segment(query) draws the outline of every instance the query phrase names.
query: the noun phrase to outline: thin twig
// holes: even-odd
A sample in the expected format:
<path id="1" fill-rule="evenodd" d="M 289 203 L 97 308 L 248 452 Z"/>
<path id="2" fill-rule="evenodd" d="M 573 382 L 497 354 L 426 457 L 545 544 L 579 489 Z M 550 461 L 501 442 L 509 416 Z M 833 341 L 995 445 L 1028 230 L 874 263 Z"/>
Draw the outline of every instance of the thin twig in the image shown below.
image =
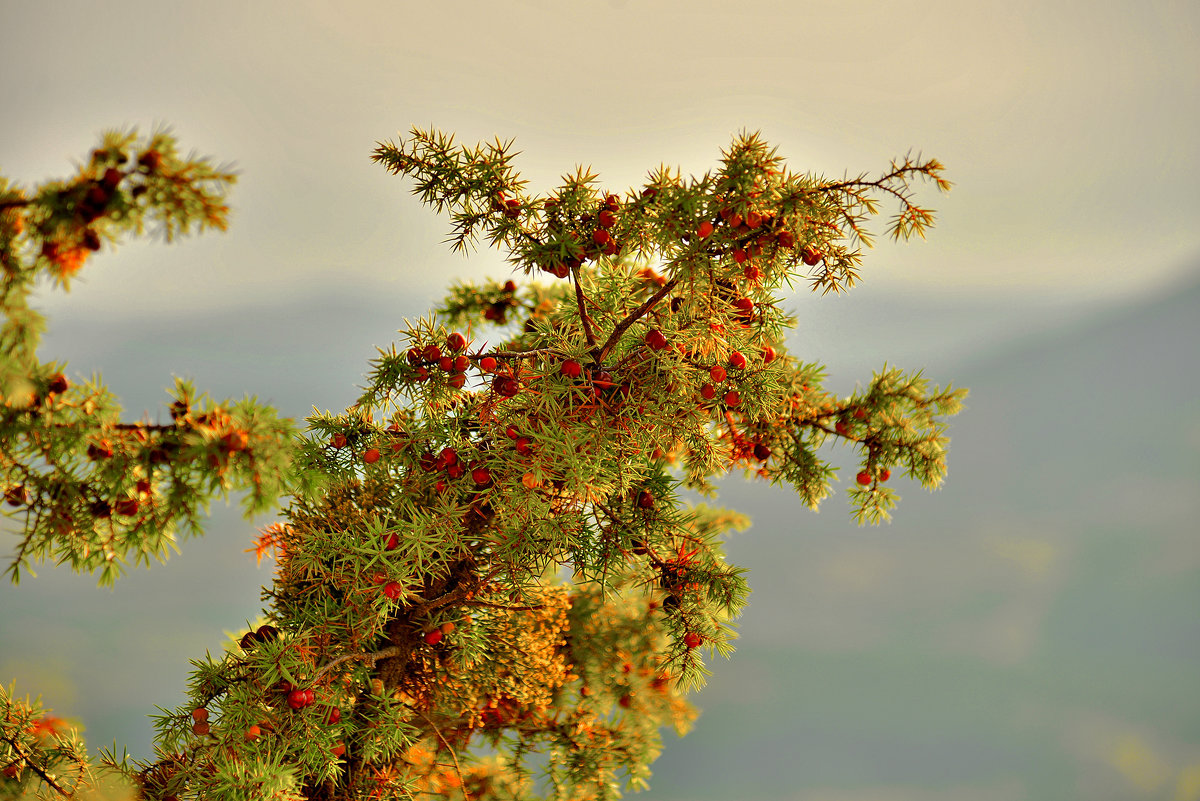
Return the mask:
<path id="1" fill-rule="evenodd" d="M 677 276 L 667 281 L 659 290 L 619 323 L 606 341 L 600 348 L 597 361 L 602 362 L 604 357 L 615 344 L 626 330 L 675 287 L 679 280 Z"/>
<path id="2" fill-rule="evenodd" d="M 391 646 L 377 652 L 369 653 L 355 653 L 342 656 L 335 659 L 318 669 L 310 682 L 315 683 L 321 676 L 336 666 L 345 662 L 362 659 L 369 662 L 369 667 L 374 667 L 377 662 L 383 659 L 398 656 L 402 653 L 399 646 Z"/>
<path id="3" fill-rule="evenodd" d="M 73 797 L 73 792 L 69 792 L 57 784 L 52 777 L 39 767 L 20 747 L 18 743 L 7 735 L 0 735 L 26 763 L 30 769 L 34 771 L 43 781 L 61 795 L 67 798 Z"/>
<path id="4" fill-rule="evenodd" d="M 405 702 L 405 706 L 425 720 L 441 742 L 447 748 L 453 760 L 465 801 L 469 801 L 469 797 L 466 785 L 457 757 L 456 753 L 453 748 L 441 733 L 437 727 L 425 714 L 415 707 Z"/>
<path id="5" fill-rule="evenodd" d="M 571 273 L 575 290 L 576 300 L 584 331 L 590 349 L 596 356 L 596 341 L 591 326 L 590 319 L 585 308 L 585 299 L 580 281 L 580 269 L 578 264 L 572 264 Z"/>

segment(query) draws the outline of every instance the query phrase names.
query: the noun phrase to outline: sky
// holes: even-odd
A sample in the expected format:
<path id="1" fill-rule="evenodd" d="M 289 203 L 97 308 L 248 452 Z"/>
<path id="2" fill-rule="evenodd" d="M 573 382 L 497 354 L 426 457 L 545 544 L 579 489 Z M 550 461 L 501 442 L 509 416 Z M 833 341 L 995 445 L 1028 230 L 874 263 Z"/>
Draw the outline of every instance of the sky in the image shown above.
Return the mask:
<path id="1" fill-rule="evenodd" d="M 692 174 L 710 169 L 738 130 L 759 130 L 794 168 L 829 176 L 878 172 L 909 151 L 940 159 L 955 187 L 945 197 L 923 188 L 917 196 L 939 212 L 928 240 L 896 244 L 881 236 L 863 264 L 864 285 L 839 298 L 792 297 L 809 353 L 860 379 L 885 359 L 909 367 L 950 364 L 1023 327 L 1035 328 L 1165 292 L 1195 274 L 1200 253 L 1200 151 L 1194 144 L 1200 106 L 1200 5 L 1193 2 L 999 2 L 610 0 L 606 2 L 202 2 L 0 2 L 0 174 L 27 185 L 70 174 L 105 129 L 169 125 L 183 146 L 238 169 L 230 231 L 171 243 L 137 241 L 96 255 L 67 293 L 41 288 L 33 303 L 51 318 L 42 359 L 69 360 L 72 374 L 101 370 L 132 413 L 160 411 L 172 364 L 220 399 L 255 392 L 291 415 L 349 404 L 366 362 L 403 321 L 424 314 L 451 280 L 509 275 L 501 254 L 480 250 L 466 260 L 442 244 L 449 226 L 411 196 L 411 184 L 369 161 L 377 142 L 404 136 L 413 125 L 455 132 L 460 143 L 513 138 L 530 189 L 548 191 L 578 164 L 591 165 L 609 190 L 623 192 L 664 161 Z M 184 616 L 193 585 L 152 572 L 150 581 L 178 583 L 170 610 Z M 260 573 L 241 578 L 242 605 L 254 606 Z M 257 325 L 256 341 L 239 348 L 236 335 Z M 239 540 L 218 561 L 245 560 Z M 218 609 L 227 629 L 242 621 Z M 136 630 L 114 652 L 133 648 Z"/>
<path id="2" fill-rule="evenodd" d="M 520 169 L 535 190 L 549 190 L 578 163 L 594 166 L 606 187 L 622 191 L 664 161 L 695 174 L 712 167 L 737 130 L 760 130 L 793 167 L 832 177 L 880 171 L 909 151 L 941 159 L 955 188 L 946 197 L 928 189 L 918 196 L 940 214 L 928 241 L 896 245 L 881 237 L 864 271 L 871 290 L 953 300 L 979 296 L 1106 302 L 1157 291 L 1189 269 L 1200 248 L 1199 152 L 1192 136 L 1200 109 L 1200 7 L 1190 2 L 738 2 L 363 2 L 118 2 L 101 4 L 0 2 L 1 172 L 27 184 L 69 173 L 106 128 L 171 126 L 185 147 L 239 169 L 231 232 L 179 244 L 137 243 L 101 257 L 70 294 L 46 293 L 43 309 L 81 314 L 162 318 L 240 305 L 284 304 L 332 290 L 432 299 L 450 278 L 506 274 L 500 254 L 481 251 L 468 260 L 441 245 L 448 227 L 410 195 L 410 185 L 369 161 L 375 143 L 406 134 L 413 125 L 453 131 L 461 142 L 515 138 Z"/>

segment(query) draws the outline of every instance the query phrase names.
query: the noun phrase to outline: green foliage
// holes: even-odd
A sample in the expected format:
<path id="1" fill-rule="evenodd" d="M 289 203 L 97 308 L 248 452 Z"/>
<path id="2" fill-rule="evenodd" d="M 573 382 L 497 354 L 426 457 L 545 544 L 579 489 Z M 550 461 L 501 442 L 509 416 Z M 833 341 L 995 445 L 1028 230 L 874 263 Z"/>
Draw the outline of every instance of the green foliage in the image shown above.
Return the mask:
<path id="1" fill-rule="evenodd" d="M 958 412 L 964 390 L 930 388 L 920 376 L 885 368 L 864 391 L 840 400 L 821 390 L 822 368 L 785 353 L 781 344 L 794 319 L 779 307 L 778 291 L 803 276 L 824 293 L 853 286 L 878 194 L 900 201 L 892 236 L 922 233 L 933 217 L 910 200 L 909 183 L 923 177 L 946 189 L 939 162 L 903 160 L 881 177 L 833 182 L 790 171 L 755 133 L 737 136 L 716 170 L 688 180 L 664 167 L 622 195 L 601 191 L 597 176 L 581 167 L 545 196 L 532 194 L 512 166 L 511 142 L 457 148 L 449 135 L 415 130 L 408 142 L 379 145 L 375 160 L 414 181 L 415 194 L 452 220 L 451 245 L 465 251 L 481 239 L 504 250 L 523 280 L 456 284 L 432 316 L 405 324 L 398 342 L 379 349 L 358 402 L 340 414 L 315 410 L 302 434 L 253 399 L 214 405 L 178 381 L 169 426 L 118 422 L 119 408 L 98 382 L 70 387 L 57 364 L 39 364 L 30 355 L 45 322 L 24 306 L 23 284 L 41 269 L 66 278 L 83 264 L 47 244 L 84 241 L 90 231 L 140 230 L 142 219 L 160 219 L 167 235 L 225 224 L 219 193 L 232 176 L 177 157 L 173 140 L 110 134 L 79 177 L 26 196 L 4 185 L 0 232 L 6 269 L 1 445 L 6 494 L 25 526 L 11 574 L 49 557 L 114 578 L 122 560 L 163 556 L 177 524 L 198 529 L 196 514 L 214 495 L 247 490 L 246 513 L 262 512 L 286 494 L 285 519 L 262 529 L 256 551 L 274 556 L 277 576 L 265 592 L 267 623 L 194 664 L 186 706 L 155 715 L 156 757 L 144 764 L 106 754 L 102 764 L 134 781 L 143 797 L 216 799 L 503 798 L 603 799 L 645 786 L 664 724 L 685 733 L 697 715 L 684 696 L 705 682 L 704 654 L 729 654 L 749 591 L 744 571 L 725 562 L 721 541 L 750 522 L 738 513 L 683 501 L 685 489 L 715 495 L 712 479 L 734 470 L 791 487 L 813 508 L 830 493 L 834 471 L 818 453 L 829 439 L 856 449 L 862 465 L 849 496 L 858 522 L 884 521 L 897 496 L 885 485 L 894 469 L 933 489 L 945 476 L 945 417 Z"/>

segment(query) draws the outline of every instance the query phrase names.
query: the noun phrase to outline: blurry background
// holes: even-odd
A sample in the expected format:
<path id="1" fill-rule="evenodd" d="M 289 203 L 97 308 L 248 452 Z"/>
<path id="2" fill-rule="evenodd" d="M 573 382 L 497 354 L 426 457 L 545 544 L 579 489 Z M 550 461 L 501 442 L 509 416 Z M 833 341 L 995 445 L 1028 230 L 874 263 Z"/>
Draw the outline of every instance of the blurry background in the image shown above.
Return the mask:
<path id="1" fill-rule="evenodd" d="M 886 362 L 972 389 L 967 409 L 953 421 L 949 481 L 933 496 L 906 482 L 894 524 L 856 529 L 839 494 L 813 515 L 782 491 L 728 479 L 721 502 L 752 515 L 755 527 L 729 541 L 730 561 L 748 566 L 754 591 L 737 650 L 695 700 L 706 712 L 685 740 L 669 735 L 647 798 L 830 801 L 1200 799 L 1200 254 L 1198 5 L 1186 2 L 685 2 L 163 3 L 117 0 L 100 5 L 0 3 L 0 173 L 28 184 L 70 173 L 108 127 L 170 125 L 184 145 L 240 169 L 231 231 L 175 244 L 137 242 L 93 259 L 68 294 L 43 288 L 34 303 L 51 317 L 39 356 L 66 361 L 72 381 L 100 372 L 133 418 L 162 415 L 172 374 L 188 376 L 217 399 L 254 394 L 295 418 L 352 403 L 369 359 L 456 278 L 509 275 L 500 253 L 455 256 L 441 243 L 448 226 L 368 158 L 375 144 L 421 124 L 455 132 L 460 142 L 513 137 L 532 190 L 549 190 L 578 163 L 592 165 L 610 190 L 624 191 L 661 162 L 702 173 L 739 129 L 761 130 L 793 167 L 831 176 L 877 172 L 911 149 L 945 161 L 954 192 L 919 196 L 940 213 L 928 242 L 881 243 L 865 257 L 864 284 L 842 297 L 789 296 L 801 324 L 787 343 L 794 354 L 828 364 L 830 388 L 846 393 Z M 255 618 L 271 568 L 245 553 L 261 520 L 215 506 L 206 537 L 181 544 L 182 555 L 100 591 L 91 578 L 45 567 L 19 587 L 0 586 L 0 678 L 85 724 L 89 743 L 149 756 L 153 705 L 175 706 L 191 660 Z"/>

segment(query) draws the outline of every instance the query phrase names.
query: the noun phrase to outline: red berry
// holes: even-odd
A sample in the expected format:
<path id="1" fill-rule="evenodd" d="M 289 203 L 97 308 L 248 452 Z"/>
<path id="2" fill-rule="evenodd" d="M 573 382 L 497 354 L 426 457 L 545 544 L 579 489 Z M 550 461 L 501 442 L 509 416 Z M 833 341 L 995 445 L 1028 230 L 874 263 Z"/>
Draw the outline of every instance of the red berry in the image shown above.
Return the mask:
<path id="1" fill-rule="evenodd" d="M 385 550 L 393 550 L 397 548 L 399 544 L 399 538 L 397 533 L 393 532 L 389 534 L 389 535 L 385 543 Z"/>
<path id="2" fill-rule="evenodd" d="M 654 495 L 648 490 L 642 490 L 637 497 L 637 504 L 639 508 L 646 509 L 650 509 L 654 508 Z"/>
<path id="3" fill-rule="evenodd" d="M 327 719 L 327 723 L 331 725 L 338 723 L 341 718 L 341 712 L 340 708 L 336 706 L 330 709 Z"/>
<path id="4" fill-rule="evenodd" d="M 28 502 L 28 493 L 23 485 L 18 485 L 8 489 L 5 493 L 5 499 L 8 505 L 15 507 L 22 506 Z"/>
<path id="5" fill-rule="evenodd" d="M 345 435 L 339 432 L 334 434 L 331 439 L 330 444 L 333 448 L 338 449 L 345 447 L 347 443 L 347 439 Z"/>
<path id="6" fill-rule="evenodd" d="M 769 363 L 773 361 L 777 358 L 777 354 L 775 350 L 772 346 L 768 345 L 763 347 L 762 352 L 764 363 Z"/>
<path id="7" fill-rule="evenodd" d="M 595 244 L 602 247 L 609 244 L 612 240 L 611 235 L 605 230 L 601 228 L 596 230 L 593 234 L 592 238 Z"/>
<path id="8" fill-rule="evenodd" d="M 149 150 L 142 154 L 138 160 L 139 165 L 144 166 L 148 172 L 155 172 L 161 166 L 162 160 L 161 154 L 156 150 Z"/>
<path id="9" fill-rule="evenodd" d="M 440 629 L 434 629 L 424 635 L 424 643 L 431 645 L 435 645 L 443 639 L 443 635 Z"/>
<path id="10" fill-rule="evenodd" d="M 261 734 L 261 728 L 257 725 L 251 725 L 245 730 L 244 738 L 249 741 L 257 740 Z"/>
<path id="11" fill-rule="evenodd" d="M 440 452 L 439 459 L 440 466 L 447 467 L 455 464 L 458 460 L 458 455 L 456 450 L 451 447 L 446 447 Z"/>
<path id="12" fill-rule="evenodd" d="M 410 364 L 415 366 L 422 358 L 422 351 L 415 346 L 408 349 L 406 356 L 407 360 Z"/>
<path id="13" fill-rule="evenodd" d="M 795 242 L 793 234 L 789 231 L 782 231 L 777 234 L 776 240 L 779 246 L 785 248 L 790 248 L 794 246 Z"/>
<path id="14" fill-rule="evenodd" d="M 505 282 L 503 289 L 506 293 L 512 293 L 516 291 L 516 285 L 514 281 L 510 279 Z"/>
<path id="15" fill-rule="evenodd" d="M 616 215 L 611 211 L 606 209 L 606 210 L 600 212 L 597 218 L 597 221 L 600 226 L 605 229 L 611 228 L 616 223 Z"/>
<path id="16" fill-rule="evenodd" d="M 366 464 L 373 464 L 379 461 L 381 455 L 379 450 L 375 448 L 370 448 L 364 452 L 363 459 Z"/>
<path id="17" fill-rule="evenodd" d="M 725 380 L 727 376 L 725 368 L 720 365 L 714 365 L 710 370 L 709 374 L 713 382 L 719 383 Z"/>
<path id="18" fill-rule="evenodd" d="M 247 432 L 240 430 L 236 430 L 222 436 L 221 441 L 225 449 L 230 452 L 239 452 L 247 449 L 249 442 L 249 437 Z"/>
<path id="19" fill-rule="evenodd" d="M 611 212 L 616 212 L 619 208 L 619 198 L 613 194 L 608 194 L 605 199 L 605 209 Z"/>
<path id="20" fill-rule="evenodd" d="M 454 368 L 456 372 L 464 372 L 470 367 L 470 359 L 465 355 L 460 354 L 460 355 L 454 358 Z"/>
<path id="21" fill-rule="evenodd" d="M 401 584 L 396 582 L 390 582 L 383 588 L 383 594 L 388 598 L 392 600 L 397 600 L 403 593 L 403 588 Z"/>
<path id="22" fill-rule="evenodd" d="M 746 359 L 744 355 L 738 351 L 734 351 L 730 354 L 728 362 L 730 366 L 736 369 L 744 369 L 746 366 Z"/>
<path id="23" fill-rule="evenodd" d="M 665 350 L 669 345 L 667 338 L 659 330 L 655 329 L 648 332 L 645 337 L 646 344 L 653 350 Z"/>
<path id="24" fill-rule="evenodd" d="M 818 251 L 810 246 L 806 246 L 802 252 L 802 259 L 803 263 L 809 266 L 813 266 L 817 264 L 823 259 L 823 255 Z"/>
<path id="25" fill-rule="evenodd" d="M 885 482 L 889 480 L 891 473 L 890 469 L 885 468 L 879 473 L 878 480 L 881 482 Z"/>
<path id="26" fill-rule="evenodd" d="M 749 314 L 753 312 L 754 304 L 750 298 L 746 297 L 740 297 L 735 300 L 733 304 L 736 309 L 742 314 Z"/>
<path id="27" fill-rule="evenodd" d="M 346 750 L 346 745 L 340 741 L 330 749 L 330 753 L 334 756 L 340 757 L 345 754 Z"/>
<path id="28" fill-rule="evenodd" d="M 561 365 L 560 370 L 563 375 L 569 378 L 578 378 L 582 373 L 582 367 L 580 363 L 574 360 L 567 359 Z"/>
<path id="29" fill-rule="evenodd" d="M 497 367 L 497 361 L 494 357 L 486 356 L 479 361 L 479 367 L 482 371 L 489 372 L 493 370 Z"/>
<path id="30" fill-rule="evenodd" d="M 750 281 L 757 281 L 761 274 L 758 266 L 752 263 L 747 263 L 743 271 L 745 278 Z"/>
<path id="31" fill-rule="evenodd" d="M 456 389 L 460 389 L 464 387 L 466 382 L 466 374 L 458 371 L 450 376 L 447 382 L 449 386 Z"/>
<path id="32" fill-rule="evenodd" d="M 701 396 L 706 400 L 710 400 L 714 399 L 717 393 L 716 389 L 711 383 L 706 383 L 702 385 L 700 392 Z"/>
<path id="33" fill-rule="evenodd" d="M 519 392 L 520 385 L 518 381 L 514 378 L 506 376 L 501 376 L 494 382 L 494 391 L 503 397 L 515 397 Z"/>
<path id="34" fill-rule="evenodd" d="M 730 407 L 738 407 L 741 403 L 740 393 L 735 390 L 731 390 L 724 395 L 724 404 Z"/>
<path id="35" fill-rule="evenodd" d="M 872 475 L 867 471 L 862 471 L 857 474 L 856 479 L 859 484 L 864 486 L 872 484 Z"/>
<path id="36" fill-rule="evenodd" d="M 657 188 L 653 187 L 646 187 L 641 194 L 644 199 L 651 199 L 655 197 L 658 192 Z"/>
<path id="37" fill-rule="evenodd" d="M 862 420 L 866 419 L 867 413 L 864 409 L 860 408 L 856 408 L 853 413 L 853 417 L 857 420 Z"/>
<path id="38" fill-rule="evenodd" d="M 59 394 L 66 391 L 69 385 L 67 379 L 60 373 L 51 376 L 47 388 L 48 394 Z"/>
<path id="39" fill-rule="evenodd" d="M 748 211 L 745 217 L 745 223 L 750 229 L 758 228 L 762 222 L 762 215 L 753 211 Z"/>
<path id="40" fill-rule="evenodd" d="M 694 649 L 702 643 L 702 639 L 701 635 L 695 632 L 689 632 L 685 634 L 684 643 L 689 650 Z"/>
<path id="41" fill-rule="evenodd" d="M 766 461 L 771 455 L 771 451 L 770 447 L 762 443 L 758 443 L 754 447 L 753 451 L 755 458 L 761 461 Z"/>
<path id="42" fill-rule="evenodd" d="M 702 239 L 708 237 L 713 233 L 714 227 L 712 223 L 706 220 L 701 223 L 696 230 L 697 236 Z"/>
<path id="43" fill-rule="evenodd" d="M 439 359 L 438 364 L 439 369 L 445 372 L 454 372 L 454 358 L 449 356 L 444 356 Z"/>
<path id="44" fill-rule="evenodd" d="M 515 441 L 517 442 L 515 446 L 518 454 L 525 456 L 532 454 L 531 440 L 526 437 L 521 437 Z"/>
<path id="45" fill-rule="evenodd" d="M 471 475 L 473 482 L 479 486 L 483 486 L 487 484 L 491 481 L 491 476 L 490 471 L 487 467 L 481 466 L 472 470 Z"/>
<path id="46" fill-rule="evenodd" d="M 743 248 L 738 248 L 733 251 L 733 258 L 736 263 L 741 264 L 745 262 L 749 257 L 748 253 Z"/>
<path id="47" fill-rule="evenodd" d="M 136 514 L 139 508 L 139 501 L 135 498 L 124 498 L 119 500 L 114 504 L 113 509 L 118 515 L 129 516 Z"/>
<path id="48" fill-rule="evenodd" d="M 288 693 L 287 702 L 290 707 L 297 710 L 301 709 L 308 705 L 312 702 L 312 691 L 305 689 L 296 689 Z"/>
<path id="49" fill-rule="evenodd" d="M 521 437 L 518 431 L 514 426 L 511 425 L 506 428 L 505 435 L 510 439 L 515 440 Z"/>
<path id="50" fill-rule="evenodd" d="M 448 350 L 457 353 L 463 351 L 467 345 L 467 341 L 464 335 L 458 332 L 453 332 L 447 336 L 446 343 Z"/>
<path id="51" fill-rule="evenodd" d="M 632 699 L 630 695 L 626 694 L 620 697 L 618 701 L 619 705 L 624 708 L 629 708 L 632 703 Z"/>
<path id="52" fill-rule="evenodd" d="M 835 430 L 837 434 L 842 435 L 847 435 L 850 431 L 850 426 L 845 422 L 840 420 L 835 423 Z"/>
<path id="53" fill-rule="evenodd" d="M 112 457 L 114 452 L 111 444 L 106 440 L 102 440 L 98 443 L 89 444 L 87 452 L 88 457 L 95 461 Z"/>

